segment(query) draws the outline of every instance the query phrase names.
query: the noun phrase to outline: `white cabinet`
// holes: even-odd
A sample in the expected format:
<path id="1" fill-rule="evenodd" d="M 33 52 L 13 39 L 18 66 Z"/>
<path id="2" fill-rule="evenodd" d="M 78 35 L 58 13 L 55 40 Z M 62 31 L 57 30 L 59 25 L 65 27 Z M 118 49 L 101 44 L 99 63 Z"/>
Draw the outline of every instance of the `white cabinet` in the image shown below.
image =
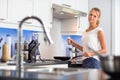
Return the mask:
<path id="1" fill-rule="evenodd" d="M 51 7 L 50 0 L 42 0 L 44 1 L 38 0 L 34 0 L 34 7 L 33 11 L 34 9 L 34 14 L 32 14 L 40 18 L 43 22 L 45 27 L 51 27 L 52 17 L 52 11 Z M 40 26 L 41 25 L 36 22 L 32 23 L 36 26 Z"/>
<path id="2" fill-rule="evenodd" d="M 62 2 L 62 5 L 73 9 L 76 9 L 75 0 L 62 0 L 63 4 Z"/>
<path id="3" fill-rule="evenodd" d="M 14 23 L 18 23 L 24 18 L 28 16 L 34 15 L 35 16 L 36 16 L 42 20 L 46 28 L 47 27 L 52 27 L 50 26 L 51 22 L 50 19 L 51 21 L 51 17 L 50 13 L 51 11 L 50 4 L 50 0 L 43 0 L 45 1 L 37 0 L 9 0 L 9 4 L 8 9 L 9 10 L 8 13 L 9 11 L 8 15 L 9 19 L 8 22 Z M 25 22 L 27 24 L 25 25 L 36 26 L 40 26 L 40 23 L 38 21 L 34 20 L 30 20 Z"/>
<path id="4" fill-rule="evenodd" d="M 88 10 L 88 0 L 51 0 L 52 4 L 57 4 L 63 6 L 64 6 L 77 10 L 84 12 L 87 12 Z"/>
<path id="5" fill-rule="evenodd" d="M 57 4 L 61 6 L 68 7 L 69 8 L 76 9 L 76 5 L 75 0 L 51 0 L 52 4 Z"/>
<path id="6" fill-rule="evenodd" d="M 84 13 L 88 14 L 88 0 L 76 0 L 77 5 L 76 3 L 77 6 L 77 10 L 84 12 Z M 78 29 L 78 35 L 80 32 L 80 34 L 87 29 L 88 25 L 88 17 L 87 16 L 85 17 L 80 16 L 79 28 Z M 83 15 L 84 15 L 84 14 L 83 13 Z"/>
<path id="7" fill-rule="evenodd" d="M 0 22 L 6 20 L 7 18 L 7 8 L 8 0 L 0 0 Z"/>
<path id="8" fill-rule="evenodd" d="M 9 0 L 8 3 L 8 21 L 6 22 L 15 23 L 19 23 L 19 21 L 20 21 L 25 17 L 33 14 L 33 0 Z"/>
<path id="9" fill-rule="evenodd" d="M 76 5 L 75 3 L 76 6 L 76 9 L 83 12 L 88 12 L 88 0 L 75 0 Z"/>
<path id="10" fill-rule="evenodd" d="M 62 3 L 62 0 L 51 0 L 51 3 L 54 4 L 62 5 L 63 1 Z"/>
<path id="11" fill-rule="evenodd" d="M 42 0 L 44 1 L 38 0 L 0 0 L 0 22 L 4 22 L 2 21 L 6 22 L 4 23 L 0 23 L 0 25 L 4 26 L 4 24 L 5 24 L 5 27 L 7 23 L 8 25 L 7 24 L 7 28 L 9 24 L 9 26 L 12 26 L 8 28 L 15 28 L 16 27 L 17 29 L 18 25 L 22 19 L 28 16 L 32 16 L 32 15 L 36 16 L 42 20 L 46 28 L 47 27 L 51 27 L 52 17 L 51 13 L 52 15 L 52 13 L 50 0 Z M 32 20 L 28 20 L 30 21 L 26 21 L 25 24 L 25 25 L 29 26 L 33 26 L 31 27 L 27 29 L 31 29 L 33 27 L 34 31 L 36 27 L 37 26 L 40 26 L 40 23 L 38 21 Z M 13 27 L 13 23 L 15 26 Z M 37 27 L 38 28 L 40 27 Z"/>

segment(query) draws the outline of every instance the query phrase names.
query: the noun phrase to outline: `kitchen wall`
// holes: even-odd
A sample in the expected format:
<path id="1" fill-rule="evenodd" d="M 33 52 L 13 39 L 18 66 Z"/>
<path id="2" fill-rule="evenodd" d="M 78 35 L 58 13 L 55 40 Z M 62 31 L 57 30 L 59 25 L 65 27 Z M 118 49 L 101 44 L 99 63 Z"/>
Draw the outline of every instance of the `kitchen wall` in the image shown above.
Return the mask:
<path id="1" fill-rule="evenodd" d="M 50 58 L 50 59 L 54 57 L 52 56 L 70 56 L 70 54 L 68 48 L 69 47 L 67 43 L 67 38 L 70 37 L 77 42 L 77 43 L 82 44 L 81 41 L 81 35 L 71 34 L 62 34 L 61 31 L 61 20 L 59 19 L 53 18 L 53 25 L 50 31 L 50 34 L 52 38 L 54 43 L 51 45 L 45 45 L 45 44 L 42 38 L 44 36 L 40 35 L 41 36 L 40 39 L 41 42 L 40 47 L 41 56 L 45 58 Z"/>
<path id="2" fill-rule="evenodd" d="M 68 45 L 66 39 L 67 41 L 67 37 L 69 37 L 69 36 L 77 42 L 81 44 L 80 37 L 81 39 L 81 36 L 72 34 L 71 36 L 71 34 L 67 35 L 63 35 L 61 32 L 61 21 L 59 19 L 53 18 L 53 26 L 50 30 L 50 34 L 53 40 L 54 44 L 50 45 L 46 45 L 46 43 L 44 41 L 44 36 L 42 32 L 41 33 L 39 36 L 39 40 L 40 44 L 39 48 L 41 56 L 45 58 L 50 58 L 50 59 L 54 57 L 52 56 L 70 56 L 68 48 Z M 17 29 L 7 28 L 2 28 L 4 27 L 3 25 L 1 29 L 0 27 L 0 39 L 2 36 L 3 40 L 2 43 L 0 45 L 1 48 L 2 46 L 5 42 L 6 36 L 7 34 L 11 34 L 10 35 L 12 39 L 11 43 L 12 42 L 11 46 L 12 45 L 11 47 L 12 49 L 11 55 L 12 57 L 15 53 L 14 49 L 15 45 L 16 42 L 17 44 L 17 37 L 18 39 L 17 34 Z M 32 33 L 37 32 L 37 31 L 28 30 L 24 30 L 23 33 L 23 40 L 27 41 L 29 44 L 32 39 Z M 0 51 L 0 58 L 2 55 L 2 48 Z"/>
<path id="3" fill-rule="evenodd" d="M 115 55 L 120 55 L 120 35 L 119 37 L 120 31 L 119 32 L 120 28 L 120 8 L 119 10 L 120 6 L 120 0 L 112 0 L 112 6 L 113 6 L 112 10 L 113 8 L 112 15 L 113 13 L 112 17 L 113 15 L 112 19 L 113 27 L 112 26 L 113 34 L 114 37 L 113 38 L 113 49 L 111 50 L 113 50 Z"/>
<path id="4" fill-rule="evenodd" d="M 113 26 L 112 25 L 112 4 L 111 0 L 89 0 L 88 5 L 89 10 L 93 7 L 97 7 L 101 9 L 101 18 L 100 27 L 102 27 L 104 31 L 105 35 L 105 37 L 107 45 L 107 53 L 111 54 L 115 52 L 112 52 L 112 27 L 115 27 Z"/>
<path id="5" fill-rule="evenodd" d="M 42 38 L 42 34 L 40 40 L 41 41 L 40 48 L 41 56 L 45 58 L 53 58 L 53 56 L 65 56 L 66 54 L 66 52 L 62 37 L 60 32 L 61 28 L 61 24 L 59 20 L 60 19 L 55 19 L 54 17 L 53 21 L 53 23 L 54 21 L 53 26 L 50 31 L 51 38 L 52 38 L 54 43 L 51 45 L 45 45 L 45 44 Z"/>
<path id="6" fill-rule="evenodd" d="M 53 58 L 53 56 L 64 56 L 69 54 L 66 54 L 66 46 L 64 44 L 65 40 L 63 40 L 61 32 L 61 21 L 58 19 L 53 18 L 53 22 L 54 22 L 52 25 L 52 29 L 50 26 L 50 33 L 52 38 L 54 42 L 54 44 L 52 45 L 45 45 L 45 43 L 43 39 L 44 35 L 43 37 L 43 33 L 42 35 L 41 33 L 39 39 L 41 44 L 40 45 L 40 52 L 43 57 L 48 58 Z M 50 16 L 51 12 L 50 14 L 51 11 L 48 10 L 50 10 L 51 10 L 50 5 L 49 7 L 48 5 L 44 6 L 45 7 L 50 9 L 46 9 L 47 11 L 46 10 L 44 15 L 44 11 L 42 11 L 42 15 L 40 11 L 44 8 L 42 8 L 43 7 L 42 5 L 40 5 L 41 8 L 40 8 L 39 7 L 35 5 L 31 5 L 31 3 L 33 4 L 30 0 L 30 3 L 29 1 L 27 2 L 23 0 L 20 2 L 23 3 L 28 3 L 28 4 L 30 7 L 26 7 L 25 6 L 24 4 L 23 7 L 25 7 L 26 8 L 23 10 L 20 6 L 22 5 L 18 5 L 18 6 L 16 5 L 19 3 L 17 2 L 12 2 L 14 3 L 10 2 L 9 5 L 10 3 L 9 7 L 10 5 L 9 12 L 6 14 L 10 13 L 12 14 L 9 14 L 10 20 L 10 24 L 8 19 L 8 21 L 4 23 L 0 22 L 1 25 L 1 23 L 5 25 L 6 26 L 1 26 L 5 28 L 5 27 L 8 28 L 10 27 L 11 28 L 15 28 L 15 34 L 16 32 L 16 28 L 18 27 L 14 27 L 10 25 L 13 24 L 16 26 L 18 26 L 18 21 L 22 20 L 20 18 L 20 17 L 25 16 L 24 13 L 22 13 L 23 15 L 14 14 L 14 11 L 19 10 L 18 13 L 19 11 L 24 12 L 24 11 L 26 9 L 30 10 L 30 12 L 27 13 L 29 13 L 34 9 L 31 10 L 31 8 L 32 6 L 32 8 L 36 7 L 35 8 L 34 10 L 36 15 L 41 15 L 38 17 L 42 17 L 42 18 L 44 22 L 44 18 L 45 19 L 45 25 L 47 24 L 46 22 L 50 23 L 51 26 L 51 20 L 50 21 L 48 18 L 50 17 L 51 18 L 51 14 Z M 88 7 L 88 0 L 80 1 L 78 0 L 77 3 L 78 1 L 81 5 L 77 4 L 79 10 L 83 12 L 87 13 Z M 87 26 L 87 18 L 85 17 L 81 17 L 80 20 L 79 32 L 77 34 L 83 33 L 81 32 L 84 31 Z M 33 26 L 29 28 L 29 30 L 35 30 L 35 31 L 37 30 L 36 26 Z M 46 1 L 45 0 L 45 4 L 47 3 L 46 2 L 49 3 L 50 1 L 48 0 L 49 2 Z M 25 27 L 26 30 L 28 30 L 28 28 L 29 27 Z M 36 2 L 40 0 L 38 0 L 34 3 L 38 3 Z M 21 20 L 18 20 L 16 19 L 20 19 Z M 40 2 L 43 4 L 44 4 L 44 3 Z M 27 33 L 27 34 L 31 35 L 28 33 Z M 14 7 L 15 6 L 16 6 L 18 7 Z M 7 12 L 7 7 L 6 10 Z M 48 14 L 50 15 L 45 15 Z M 46 18 L 44 17 L 48 17 L 47 18 Z M 82 7 L 80 6 L 82 5 Z M 25 12 L 26 14 L 27 12 Z M 48 19 L 47 21 L 46 19 L 47 19 Z M 26 39 L 28 39 L 27 37 Z M 12 5 L 13 4 L 15 5 Z M 76 4 L 75 5 L 76 7 Z M 20 8 L 20 11 L 19 9 Z M 17 35 L 16 36 L 17 38 Z"/>
<path id="7" fill-rule="evenodd" d="M 120 15 L 119 17 L 120 13 L 120 8 L 119 10 L 120 6 L 120 0 L 99 0 L 101 1 L 97 0 L 89 0 L 89 9 L 91 9 L 93 7 L 98 7 L 100 8 L 102 13 L 101 20 L 101 24 L 100 26 L 104 29 L 105 35 L 106 40 L 107 44 L 108 53 L 115 55 L 120 55 L 120 44 L 119 46 L 120 42 L 120 35 L 119 37 L 120 30 L 119 32 L 120 28 L 120 21 L 119 23 L 120 19 Z"/>
<path id="8" fill-rule="evenodd" d="M 15 49 L 14 51 L 15 47 L 15 44 L 18 42 L 17 29 L 4 28 L 0 28 L 0 38 L 4 38 L 3 39 L 0 44 L 1 49 L 0 50 L 0 59 L 2 55 L 2 48 L 4 44 L 7 40 L 6 39 L 8 38 L 5 36 L 9 34 L 11 38 L 11 58 L 15 53 Z M 30 43 L 30 42 L 32 39 L 32 34 L 37 32 L 38 31 L 24 30 L 23 32 L 23 36 L 22 40 L 28 42 L 26 43 Z M 41 32 L 41 34 L 42 34 L 42 33 Z"/>

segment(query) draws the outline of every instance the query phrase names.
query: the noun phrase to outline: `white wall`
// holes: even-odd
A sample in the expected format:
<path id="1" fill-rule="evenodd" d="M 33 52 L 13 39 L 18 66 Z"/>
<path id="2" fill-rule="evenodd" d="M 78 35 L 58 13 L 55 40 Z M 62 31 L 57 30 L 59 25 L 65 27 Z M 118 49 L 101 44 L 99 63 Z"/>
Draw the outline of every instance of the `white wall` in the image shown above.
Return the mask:
<path id="1" fill-rule="evenodd" d="M 41 43 L 40 46 L 40 48 L 41 56 L 45 58 L 50 59 L 54 57 L 52 56 L 66 56 L 66 48 L 65 48 L 63 40 L 61 36 L 61 21 L 59 19 L 55 19 L 54 17 L 53 21 L 53 25 L 52 28 L 50 32 L 51 38 L 53 39 L 54 43 L 54 44 L 46 46 L 48 45 L 45 45 L 45 44 L 43 40 L 43 36 L 42 38 L 43 35 L 40 35 L 40 39 L 39 39 Z"/>
<path id="2" fill-rule="evenodd" d="M 101 9 L 101 14 L 102 12 L 101 17 L 100 27 L 102 27 L 105 33 L 105 37 L 107 45 L 107 53 L 110 53 L 111 55 L 112 51 L 112 16 L 111 18 L 112 12 L 111 14 L 112 10 L 111 5 L 111 0 L 88 0 L 89 2 L 88 3 L 88 7 L 89 11 L 92 7 L 97 7 Z"/>
<path id="3" fill-rule="evenodd" d="M 113 38 L 115 42 L 114 43 L 114 48 L 113 49 L 116 55 L 120 55 L 120 34 L 119 36 L 120 32 L 120 8 L 119 10 L 120 6 L 120 0 L 113 0 L 112 4 L 113 2 L 113 8 L 114 6 L 113 11 L 114 9 L 113 14 L 114 14 L 113 17 L 114 22 L 113 26 L 114 30 L 113 34 L 116 36 Z"/>

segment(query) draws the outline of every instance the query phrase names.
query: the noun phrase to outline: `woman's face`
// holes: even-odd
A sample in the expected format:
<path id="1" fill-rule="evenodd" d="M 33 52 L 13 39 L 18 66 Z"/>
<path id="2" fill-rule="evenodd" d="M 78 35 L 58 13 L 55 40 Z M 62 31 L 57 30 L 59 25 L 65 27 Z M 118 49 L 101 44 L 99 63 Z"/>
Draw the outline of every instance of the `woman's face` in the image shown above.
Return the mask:
<path id="1" fill-rule="evenodd" d="M 92 10 L 91 10 L 88 17 L 89 23 L 94 24 L 96 24 L 99 20 L 100 16 L 99 18 L 100 14 L 98 11 Z"/>

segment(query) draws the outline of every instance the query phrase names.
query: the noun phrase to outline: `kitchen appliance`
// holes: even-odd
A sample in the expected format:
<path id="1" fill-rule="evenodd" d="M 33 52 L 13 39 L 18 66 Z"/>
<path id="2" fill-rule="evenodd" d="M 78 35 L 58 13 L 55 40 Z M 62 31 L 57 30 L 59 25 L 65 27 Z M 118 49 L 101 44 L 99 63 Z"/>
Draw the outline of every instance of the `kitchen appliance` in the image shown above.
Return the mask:
<path id="1" fill-rule="evenodd" d="M 110 55 L 102 55 L 93 49 L 89 48 L 98 55 L 100 60 L 102 69 L 105 73 L 109 75 L 113 78 L 120 78 L 120 56 Z"/>
<path id="2" fill-rule="evenodd" d="M 54 59 L 65 61 L 69 60 L 71 58 L 68 56 L 54 56 Z"/>
<path id="3" fill-rule="evenodd" d="M 120 56 L 106 56 L 104 57 L 100 57 L 101 63 L 102 68 L 104 72 L 112 77 L 116 77 L 114 78 L 119 77 L 120 79 Z"/>
<path id="4" fill-rule="evenodd" d="M 37 39 L 34 39 L 29 43 L 28 48 L 28 62 L 36 62 L 36 55 L 40 55 L 39 49 L 38 48 L 40 44 L 38 41 L 38 37 Z"/>
<path id="5" fill-rule="evenodd" d="M 83 16 L 87 16 L 87 13 L 82 12 L 77 10 L 72 9 L 72 8 L 60 5 L 54 4 L 52 4 L 53 12 L 53 17 L 60 19 L 66 19 L 75 18 L 76 15 L 76 17 Z"/>

